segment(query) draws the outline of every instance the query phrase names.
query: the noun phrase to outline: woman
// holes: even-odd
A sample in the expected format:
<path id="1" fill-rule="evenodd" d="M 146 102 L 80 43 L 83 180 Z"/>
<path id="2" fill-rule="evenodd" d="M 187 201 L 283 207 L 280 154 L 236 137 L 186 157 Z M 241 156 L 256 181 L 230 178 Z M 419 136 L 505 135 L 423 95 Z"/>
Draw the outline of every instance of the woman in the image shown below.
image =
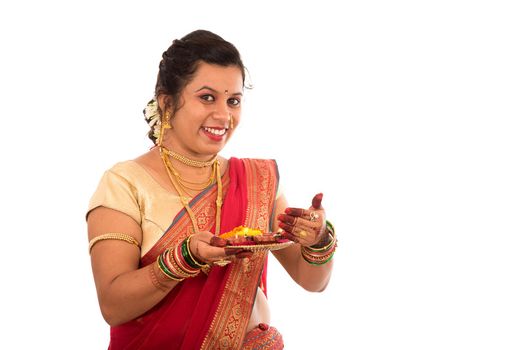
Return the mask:
<path id="1" fill-rule="evenodd" d="M 278 191 L 278 174 L 275 161 L 269 160 L 225 158 L 218 156 L 240 122 L 245 78 L 245 70 L 239 54 L 234 46 L 211 32 L 199 30 L 173 42 L 160 63 L 155 95 L 144 111 L 151 129 L 149 136 L 156 144 L 150 151 L 133 160 L 119 163 L 105 173 L 91 200 L 87 217 L 93 273 L 102 314 L 111 327 L 110 349 L 279 349 L 283 347 L 282 337 L 275 328 L 269 326 L 269 310 L 265 294 L 265 270 L 267 251 L 254 252 L 226 247 L 226 241 L 217 236 L 238 226 L 246 226 L 266 232 L 276 232 L 297 243 L 272 252 L 294 280 L 308 291 L 322 291 L 328 284 L 336 242 L 332 226 L 326 221 L 320 195 L 315 196 L 309 209 L 287 208 L 286 198 Z"/>

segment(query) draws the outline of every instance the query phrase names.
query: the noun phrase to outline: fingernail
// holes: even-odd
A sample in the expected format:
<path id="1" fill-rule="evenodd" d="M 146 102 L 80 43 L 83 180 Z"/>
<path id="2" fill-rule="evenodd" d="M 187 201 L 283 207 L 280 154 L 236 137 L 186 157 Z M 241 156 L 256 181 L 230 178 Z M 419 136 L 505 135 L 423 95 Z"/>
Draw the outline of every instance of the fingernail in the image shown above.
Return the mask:
<path id="1" fill-rule="evenodd" d="M 291 214 L 291 209 L 290 208 L 286 208 L 285 211 L 286 214 Z"/>

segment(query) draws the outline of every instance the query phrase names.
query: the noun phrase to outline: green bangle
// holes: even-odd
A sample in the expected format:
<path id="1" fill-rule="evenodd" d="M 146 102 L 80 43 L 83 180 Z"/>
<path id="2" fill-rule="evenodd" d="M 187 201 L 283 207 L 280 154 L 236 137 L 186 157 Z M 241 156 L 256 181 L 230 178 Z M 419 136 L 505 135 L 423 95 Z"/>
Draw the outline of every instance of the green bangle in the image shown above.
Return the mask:
<path id="1" fill-rule="evenodd" d="M 190 235 L 187 239 L 187 244 L 186 242 L 187 248 L 187 250 L 190 258 L 199 268 L 203 268 L 207 266 L 209 266 L 205 263 L 202 263 L 197 260 L 191 253 L 190 248 L 190 241 L 193 235 Z"/>
<path id="2" fill-rule="evenodd" d="M 163 254 L 165 253 L 163 253 L 159 255 L 157 259 L 157 263 L 161 271 L 169 278 L 173 280 L 179 281 L 183 280 L 181 278 L 173 274 L 164 264 L 163 259 Z"/>
<path id="3" fill-rule="evenodd" d="M 182 255 L 186 263 L 191 267 L 196 269 L 200 269 L 200 266 L 198 266 L 190 254 L 189 249 L 187 242 L 187 239 L 185 239 L 181 244 L 181 249 Z"/>
<path id="4" fill-rule="evenodd" d="M 182 254 L 186 262 L 192 267 L 196 269 L 201 269 L 208 265 L 207 264 L 203 264 L 193 257 L 190 250 L 190 240 L 192 236 L 191 234 L 190 236 L 183 241 L 182 244 L 181 248 Z"/>

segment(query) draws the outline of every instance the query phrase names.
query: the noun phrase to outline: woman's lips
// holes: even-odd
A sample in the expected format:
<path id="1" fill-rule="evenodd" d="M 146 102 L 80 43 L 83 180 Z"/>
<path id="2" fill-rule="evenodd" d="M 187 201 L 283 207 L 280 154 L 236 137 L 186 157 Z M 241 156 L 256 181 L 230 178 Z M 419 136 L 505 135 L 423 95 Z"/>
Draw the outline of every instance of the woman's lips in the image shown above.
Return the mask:
<path id="1" fill-rule="evenodd" d="M 209 138 L 214 141 L 222 141 L 224 137 L 227 132 L 227 129 L 225 128 L 206 127 L 202 127 L 203 133 Z"/>

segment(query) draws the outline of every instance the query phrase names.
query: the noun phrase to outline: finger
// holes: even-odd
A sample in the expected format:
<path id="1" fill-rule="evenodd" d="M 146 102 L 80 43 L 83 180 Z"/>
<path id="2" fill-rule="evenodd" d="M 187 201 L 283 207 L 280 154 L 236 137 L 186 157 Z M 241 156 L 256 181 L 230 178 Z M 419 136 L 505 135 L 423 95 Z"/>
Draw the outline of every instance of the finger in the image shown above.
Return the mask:
<path id="1" fill-rule="evenodd" d="M 300 228 L 296 227 L 294 227 L 292 232 L 287 231 L 283 231 L 281 235 L 284 238 L 303 245 L 310 245 L 312 241 L 312 237 L 315 235 L 312 233 Z"/>
<path id="2" fill-rule="evenodd" d="M 191 239 L 191 242 L 194 242 L 199 241 L 209 245 L 211 241 L 211 240 L 214 236 L 213 234 L 207 231 L 202 231 L 195 234 L 190 235 Z"/>
<path id="3" fill-rule="evenodd" d="M 244 251 L 244 249 L 240 248 L 224 248 L 224 249 L 226 256 L 229 256 L 238 254 Z"/>
<path id="4" fill-rule="evenodd" d="M 293 233 L 293 228 L 294 226 L 281 222 L 280 221 L 279 226 L 280 228 L 289 233 Z"/>
<path id="5" fill-rule="evenodd" d="M 322 208 L 320 209 L 306 210 L 304 213 L 303 218 L 308 221 L 313 223 L 318 222 L 323 222 L 323 218 L 325 217 L 324 210 Z"/>
<path id="6" fill-rule="evenodd" d="M 212 236 L 209 244 L 212 246 L 219 247 L 225 247 L 227 244 L 227 240 L 224 239 L 217 236 Z"/>
<path id="7" fill-rule="evenodd" d="M 310 232 L 306 229 L 302 227 L 298 226 L 294 226 L 292 233 L 298 238 L 304 240 L 308 240 L 306 239 L 310 236 Z"/>
<path id="8" fill-rule="evenodd" d="M 305 209 L 301 208 L 289 208 L 289 207 L 285 209 L 285 212 L 286 214 L 294 216 L 299 217 L 303 216 Z"/>
<path id="9" fill-rule="evenodd" d="M 296 225 L 294 226 L 288 225 L 284 223 L 279 223 L 280 228 L 281 228 L 288 233 L 292 234 L 294 237 L 298 238 L 303 239 L 309 235 L 308 231 L 310 228 L 305 227 Z"/>
<path id="10" fill-rule="evenodd" d="M 208 256 L 208 260 L 212 262 L 223 260 L 229 260 L 233 256 L 239 258 L 250 257 L 252 254 L 252 252 L 241 248 L 228 247 L 220 249 L 218 248 L 209 251 Z"/>
<path id="11" fill-rule="evenodd" d="M 285 231 L 282 233 L 282 237 L 302 244 L 308 242 L 308 238 L 310 238 L 311 234 L 304 228 L 295 226 L 291 226 L 283 223 L 279 223 L 279 226 Z"/>
<path id="12" fill-rule="evenodd" d="M 320 222 L 315 219 L 315 221 L 311 221 L 310 217 L 308 214 L 307 219 L 303 218 L 299 218 L 282 214 L 278 215 L 278 220 L 283 223 L 286 224 L 291 227 L 300 226 L 304 228 L 317 229 L 320 227 Z"/>
<path id="13" fill-rule="evenodd" d="M 279 214 L 277 217 L 278 220 L 286 224 L 291 225 L 295 225 L 298 219 L 298 217 L 284 214 Z"/>
<path id="14" fill-rule="evenodd" d="M 315 209 L 319 209 L 321 208 L 321 204 L 323 197 L 323 193 L 317 193 L 312 200 L 312 207 Z"/>
<path id="15" fill-rule="evenodd" d="M 297 237 L 296 237 L 291 233 L 286 231 L 282 231 L 281 236 L 282 238 L 290 240 L 294 242 L 298 242 L 299 241 Z"/>
<path id="16" fill-rule="evenodd" d="M 291 233 L 292 229 L 291 227 L 289 231 L 287 231 L 279 224 L 279 228 L 280 227 L 279 231 L 278 231 L 280 238 L 290 240 L 296 242 L 298 242 L 298 239 Z"/>
<path id="17" fill-rule="evenodd" d="M 194 254 L 194 256 L 204 261 L 208 262 L 222 259 L 227 256 L 225 248 L 212 246 L 206 243 L 202 242 L 200 244 L 196 244 Z"/>

